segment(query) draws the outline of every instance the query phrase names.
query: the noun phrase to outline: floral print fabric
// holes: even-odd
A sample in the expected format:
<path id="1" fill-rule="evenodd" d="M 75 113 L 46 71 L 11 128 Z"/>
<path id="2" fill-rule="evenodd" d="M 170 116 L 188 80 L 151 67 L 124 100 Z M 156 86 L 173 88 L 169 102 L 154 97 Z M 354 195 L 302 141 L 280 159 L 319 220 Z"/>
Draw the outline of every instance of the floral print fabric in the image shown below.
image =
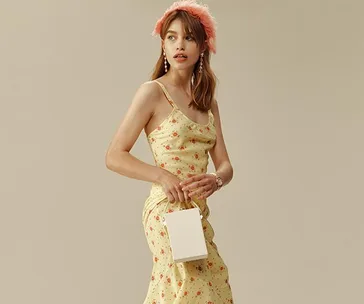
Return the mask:
<path id="1" fill-rule="evenodd" d="M 198 204 L 203 214 L 202 223 L 208 251 L 208 258 L 194 261 L 175 263 L 172 256 L 167 230 L 162 221 L 164 213 L 194 207 L 190 204 L 181 202 L 169 203 L 160 185 L 155 183 L 152 187 L 149 195 L 145 202 L 143 210 L 143 224 L 147 241 L 153 257 L 153 267 L 147 294 L 143 304 L 224 304 L 233 302 L 227 267 L 219 254 L 218 249 L 213 240 L 214 236 L 214 231 L 208 220 L 209 210 L 206 199 L 200 200 L 194 197 L 194 201 Z M 159 84 L 172 107 L 172 111 L 164 121 L 147 136 L 153 154 L 156 165 L 171 172 L 182 180 L 196 174 L 206 173 L 209 156 L 208 151 L 214 146 L 216 139 L 216 131 L 214 125 L 214 118 L 212 112 L 208 112 L 209 120 L 206 125 L 198 124 L 187 117 L 177 106 L 161 82 L 154 80 Z"/>

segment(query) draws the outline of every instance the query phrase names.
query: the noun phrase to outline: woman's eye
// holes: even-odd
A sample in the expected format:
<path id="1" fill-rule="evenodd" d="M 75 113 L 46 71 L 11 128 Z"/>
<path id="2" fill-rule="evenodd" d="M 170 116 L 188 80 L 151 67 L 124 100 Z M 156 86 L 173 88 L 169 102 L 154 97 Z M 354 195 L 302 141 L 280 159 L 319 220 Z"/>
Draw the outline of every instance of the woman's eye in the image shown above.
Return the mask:
<path id="1" fill-rule="evenodd" d="M 171 36 L 171 35 L 166 38 L 170 40 L 172 40 L 170 39 L 175 37 L 173 36 Z"/>
<path id="2" fill-rule="evenodd" d="M 190 41 L 194 39 L 193 38 L 192 36 L 186 36 L 186 39 Z"/>

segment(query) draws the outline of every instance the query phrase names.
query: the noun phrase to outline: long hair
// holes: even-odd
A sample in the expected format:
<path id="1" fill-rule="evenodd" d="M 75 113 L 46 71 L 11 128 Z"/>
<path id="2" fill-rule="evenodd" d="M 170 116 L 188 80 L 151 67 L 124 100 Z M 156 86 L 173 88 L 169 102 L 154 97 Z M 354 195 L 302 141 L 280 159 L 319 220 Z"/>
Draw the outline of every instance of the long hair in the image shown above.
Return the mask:
<path id="1" fill-rule="evenodd" d="M 205 43 L 206 37 L 205 30 L 199 20 L 193 17 L 188 13 L 182 10 L 178 10 L 171 13 L 167 18 L 163 24 L 160 35 L 161 39 L 165 39 L 166 32 L 168 29 L 172 21 L 176 19 L 180 19 L 184 25 L 185 31 L 187 33 L 191 33 L 199 47 L 205 47 L 203 58 L 203 68 L 202 73 L 199 73 L 199 68 L 201 59 L 201 55 L 194 66 L 191 84 L 192 99 L 188 106 L 200 111 L 205 112 L 211 108 L 211 104 L 214 98 L 216 85 L 216 77 L 210 66 L 210 52 Z M 152 73 L 151 80 L 154 80 L 166 74 L 164 64 L 163 48 L 161 46 L 161 53 L 159 58 Z M 167 68 L 169 69 L 170 65 L 167 61 Z"/>

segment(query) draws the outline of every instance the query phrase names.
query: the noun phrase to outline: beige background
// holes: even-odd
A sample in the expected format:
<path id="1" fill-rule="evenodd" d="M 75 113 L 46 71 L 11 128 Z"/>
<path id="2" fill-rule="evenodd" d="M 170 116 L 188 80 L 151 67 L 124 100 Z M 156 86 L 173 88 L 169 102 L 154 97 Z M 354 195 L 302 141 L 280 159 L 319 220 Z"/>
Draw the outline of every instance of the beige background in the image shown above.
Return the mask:
<path id="1" fill-rule="evenodd" d="M 226 1 L 206 1 L 219 24 L 217 45 L 218 54 L 211 59 L 219 80 L 218 97 L 226 142 L 235 171 L 232 183 L 210 198 L 211 221 L 216 233 L 216 241 L 230 270 L 231 283 L 236 304 L 356 304 L 364 302 L 363 180 L 364 128 L 364 42 L 363 2 L 350 0 L 269 1 L 262 0 Z M 142 303 L 147 290 L 152 263 L 141 223 L 141 210 L 150 187 L 148 183 L 125 178 L 106 169 L 104 161 L 105 152 L 138 86 L 148 79 L 159 54 L 159 40 L 150 35 L 156 20 L 172 2 L 168 1 L 95 1 L 63 0 L 2 1 L 0 7 L 1 166 L 0 245 L 0 304 L 59 304 Z M 131 153 L 151 164 L 152 158 L 143 133 Z"/>

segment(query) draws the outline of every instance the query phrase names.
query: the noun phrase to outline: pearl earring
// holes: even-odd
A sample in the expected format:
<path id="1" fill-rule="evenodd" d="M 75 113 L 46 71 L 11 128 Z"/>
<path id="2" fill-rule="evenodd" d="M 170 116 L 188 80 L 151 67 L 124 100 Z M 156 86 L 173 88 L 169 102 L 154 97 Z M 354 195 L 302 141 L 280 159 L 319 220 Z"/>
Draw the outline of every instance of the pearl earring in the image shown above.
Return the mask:
<path id="1" fill-rule="evenodd" d="M 164 58 L 164 62 L 165 72 L 166 74 L 168 70 L 167 65 L 167 60 L 165 52 L 163 52 Z"/>
<path id="2" fill-rule="evenodd" d="M 199 72 L 200 73 L 202 73 L 203 67 L 203 59 L 204 53 L 201 53 L 200 61 Z"/>

